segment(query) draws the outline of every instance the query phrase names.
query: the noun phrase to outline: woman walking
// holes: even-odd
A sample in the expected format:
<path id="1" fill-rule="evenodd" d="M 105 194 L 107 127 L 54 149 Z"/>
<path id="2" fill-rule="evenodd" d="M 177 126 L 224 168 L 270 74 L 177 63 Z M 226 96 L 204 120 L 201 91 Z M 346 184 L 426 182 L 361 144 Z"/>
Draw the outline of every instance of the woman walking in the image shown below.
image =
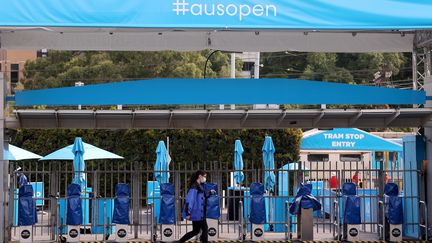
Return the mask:
<path id="1" fill-rule="evenodd" d="M 208 228 L 206 218 L 206 197 L 203 185 L 206 181 L 206 172 L 199 170 L 192 175 L 190 179 L 190 183 L 183 214 L 184 214 L 186 219 L 192 221 L 193 229 L 189 232 L 184 235 L 178 242 L 183 243 L 195 236 L 201 231 L 201 235 L 200 240 L 203 243 L 208 243 Z"/>

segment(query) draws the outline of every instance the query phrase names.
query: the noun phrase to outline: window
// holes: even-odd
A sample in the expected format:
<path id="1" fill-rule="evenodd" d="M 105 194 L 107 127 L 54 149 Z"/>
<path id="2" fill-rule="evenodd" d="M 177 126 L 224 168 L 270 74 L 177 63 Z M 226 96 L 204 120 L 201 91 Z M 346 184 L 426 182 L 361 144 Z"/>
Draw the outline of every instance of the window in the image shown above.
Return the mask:
<path id="1" fill-rule="evenodd" d="M 18 83 L 19 79 L 19 64 L 11 64 L 11 70 L 10 75 L 11 83 L 14 84 Z"/>
<path id="2" fill-rule="evenodd" d="M 361 161 L 362 159 L 362 158 L 361 154 L 340 154 L 340 161 L 344 161 L 348 162 L 353 161 Z"/>
<path id="3" fill-rule="evenodd" d="M 327 154 L 308 154 L 308 161 L 313 162 L 322 162 L 329 161 L 329 155 Z"/>
<path id="4" fill-rule="evenodd" d="M 251 71 L 254 67 L 254 62 L 243 62 L 242 72 L 243 71 Z"/>
<path id="5" fill-rule="evenodd" d="M 39 58 L 46 57 L 48 56 L 48 52 L 47 49 L 41 49 L 37 51 L 37 57 Z"/>

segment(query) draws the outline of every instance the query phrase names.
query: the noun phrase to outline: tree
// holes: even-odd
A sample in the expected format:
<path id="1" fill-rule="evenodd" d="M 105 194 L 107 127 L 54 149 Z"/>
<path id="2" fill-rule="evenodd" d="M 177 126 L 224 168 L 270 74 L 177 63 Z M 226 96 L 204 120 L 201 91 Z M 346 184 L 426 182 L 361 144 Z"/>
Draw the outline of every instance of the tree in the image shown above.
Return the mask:
<path id="1" fill-rule="evenodd" d="M 180 77 L 203 78 L 204 65 L 210 50 L 196 52 L 176 52 L 172 51 L 154 52 L 81 52 L 49 51 L 47 58 L 39 58 L 34 61 L 30 61 L 26 63 L 24 77 L 21 81 L 26 89 L 37 89 L 70 86 L 74 86 L 75 82 L 81 81 L 87 84 L 93 84 L 117 81 L 156 78 Z M 207 77 L 229 77 L 230 63 L 229 57 L 226 53 L 216 52 L 209 61 L 207 69 Z M 235 66 L 239 71 L 241 65 Z"/>
<path id="2" fill-rule="evenodd" d="M 409 61 L 409 56 L 402 53 L 313 53 L 291 52 L 280 52 L 276 53 L 262 53 L 262 62 L 264 66 L 261 70 L 261 76 L 264 77 L 294 78 L 295 79 L 299 78 L 322 81 L 362 84 L 373 84 L 374 74 L 379 71 L 383 65 L 387 66 L 392 73 L 392 78 L 394 86 L 399 87 L 400 82 L 409 81 L 406 79 L 411 79 L 411 64 Z"/>

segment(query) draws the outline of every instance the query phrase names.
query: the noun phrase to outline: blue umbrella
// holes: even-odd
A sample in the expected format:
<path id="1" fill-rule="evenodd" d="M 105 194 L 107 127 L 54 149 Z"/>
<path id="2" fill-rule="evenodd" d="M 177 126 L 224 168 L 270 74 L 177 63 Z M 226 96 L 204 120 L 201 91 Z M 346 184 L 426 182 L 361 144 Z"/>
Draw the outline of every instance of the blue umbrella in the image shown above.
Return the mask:
<path id="1" fill-rule="evenodd" d="M 274 191 L 275 182 L 274 165 L 274 157 L 275 149 L 274 145 L 270 136 L 266 136 L 265 139 L 264 144 L 262 148 L 263 154 L 263 162 L 265 171 L 264 178 L 264 186 L 267 191 Z"/>
<path id="2" fill-rule="evenodd" d="M 123 159 L 123 157 L 99 148 L 90 144 L 83 142 L 81 138 L 77 137 L 72 145 L 67 146 L 61 149 L 57 150 L 50 154 L 40 159 L 41 160 L 73 160 L 74 168 L 74 175 L 73 182 L 81 185 L 81 189 L 84 190 L 86 185 L 85 177 L 85 173 L 83 173 L 85 170 L 85 160 L 108 159 Z"/>
<path id="3" fill-rule="evenodd" d="M 8 145 L 8 149 L 4 149 L 4 156 L 3 154 L 4 160 L 11 160 L 16 161 L 20 160 L 33 159 L 38 159 L 42 158 L 42 157 L 36 154 L 10 144 Z"/>
<path id="4" fill-rule="evenodd" d="M 160 184 L 163 183 L 168 183 L 170 176 L 169 171 L 168 173 L 169 167 L 168 161 L 167 150 L 164 141 L 159 141 L 156 151 L 157 157 L 154 168 L 154 175 L 156 179 Z"/>
<path id="5" fill-rule="evenodd" d="M 84 190 L 87 186 L 84 170 L 85 171 L 84 153 L 85 153 L 84 145 L 81 138 L 80 137 L 76 137 L 71 151 L 74 155 L 73 163 L 74 169 L 74 174 L 73 183 L 79 184 L 80 185 L 82 190 Z"/>
<path id="6" fill-rule="evenodd" d="M 107 159 L 122 159 L 124 158 L 120 156 L 92 145 L 84 142 L 82 142 L 85 153 L 82 158 L 86 161 L 88 160 Z M 39 160 L 74 160 L 75 156 L 73 152 L 72 154 L 71 152 L 75 144 L 73 144 L 60 149 L 55 151 L 48 155 Z"/>
<path id="7" fill-rule="evenodd" d="M 241 183 L 244 179 L 244 175 L 242 171 L 243 169 L 243 162 L 242 155 L 244 151 L 243 147 L 240 140 L 236 140 L 235 142 L 234 157 L 234 168 L 235 172 L 234 173 L 234 177 L 236 184 L 240 185 Z"/>

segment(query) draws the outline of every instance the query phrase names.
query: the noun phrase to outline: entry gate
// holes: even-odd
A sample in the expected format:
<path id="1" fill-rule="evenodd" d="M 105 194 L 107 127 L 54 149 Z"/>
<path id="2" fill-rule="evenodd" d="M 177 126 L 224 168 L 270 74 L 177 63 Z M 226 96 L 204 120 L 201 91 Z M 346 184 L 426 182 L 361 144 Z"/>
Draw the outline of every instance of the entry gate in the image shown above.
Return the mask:
<path id="1" fill-rule="evenodd" d="M 378 239 L 381 221 L 379 203 L 382 200 L 385 180 L 398 184 L 402 193 L 405 217 L 405 233 L 423 235 L 425 227 L 424 210 L 421 206 L 421 193 L 423 189 L 418 186 L 423 179 L 420 171 L 409 166 L 386 169 L 382 161 L 377 163 L 361 161 L 320 161 L 314 162 L 309 161 L 289 164 L 289 166 L 275 165 L 281 168 L 274 170 L 277 179 L 274 192 L 265 193 L 267 209 L 266 239 L 278 240 L 296 238 L 297 218 L 288 214 L 288 209 L 295 196 L 299 183 L 311 183 L 313 187 L 313 195 L 322 203 L 322 210 L 314 213 L 313 222 L 316 239 L 334 239 L 340 234 L 341 204 L 339 187 L 345 182 L 352 182 L 354 173 L 358 172 L 358 194 L 361 199 L 362 234 L 369 239 Z M 111 220 L 113 207 L 114 191 L 116 183 L 128 183 L 131 187 L 131 209 L 129 213 L 131 224 L 128 232 L 134 239 L 149 240 L 160 237 L 161 233 L 156 221 L 158 196 L 157 186 L 149 186 L 154 180 L 153 162 L 131 162 L 105 161 L 86 161 L 86 174 L 87 184 L 86 193 L 82 195 L 84 219 L 81 231 L 84 241 L 96 241 L 112 237 L 113 231 Z M 249 221 L 249 185 L 253 182 L 264 182 L 264 171 L 260 163 L 246 163 L 243 172 L 245 178 L 241 185 L 234 185 L 232 177 L 232 162 L 184 163 L 175 162 L 171 165 L 170 180 L 175 186 L 177 225 L 176 236 L 179 237 L 192 228 L 190 222 L 181 221 L 181 211 L 187 192 L 189 176 L 200 168 L 208 173 L 207 181 L 217 183 L 220 200 L 221 216 L 219 222 L 219 238 L 235 240 L 249 238 L 251 225 Z M 45 240 L 54 239 L 59 233 L 66 234 L 65 215 L 66 186 L 72 182 L 73 174 L 72 162 L 21 161 L 17 162 L 10 161 L 11 184 L 10 197 L 10 220 L 13 239 L 18 239 L 17 222 L 17 197 L 18 179 L 14 172 L 18 166 L 22 168 L 29 181 L 34 184 L 35 194 L 38 210 L 38 223 L 32 228 L 35 239 Z M 339 188 L 331 188 L 329 181 L 333 175 L 337 178 Z"/>

